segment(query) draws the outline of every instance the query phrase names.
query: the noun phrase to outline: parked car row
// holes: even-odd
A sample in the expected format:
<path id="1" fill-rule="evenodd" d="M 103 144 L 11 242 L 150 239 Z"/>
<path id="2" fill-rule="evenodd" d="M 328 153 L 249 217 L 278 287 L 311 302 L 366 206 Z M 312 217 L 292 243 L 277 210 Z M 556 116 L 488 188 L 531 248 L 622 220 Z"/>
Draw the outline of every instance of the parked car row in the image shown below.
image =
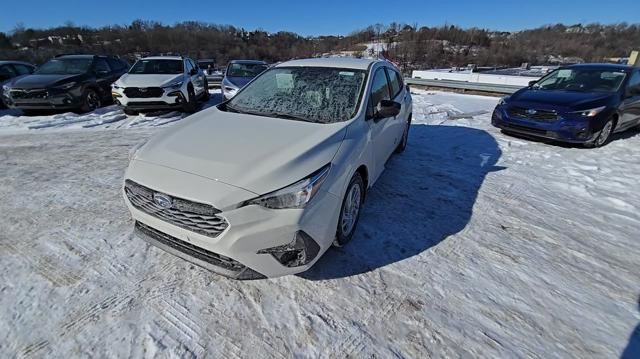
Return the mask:
<path id="1" fill-rule="evenodd" d="M 177 56 L 158 56 L 139 59 L 130 67 L 128 63 L 116 57 L 91 55 L 62 55 L 52 59 L 38 68 L 28 63 L 16 62 L 0 62 L 0 84 L 2 88 L 0 95 L 0 103 L 21 110 L 27 114 L 37 111 L 48 110 L 68 110 L 82 112 L 89 112 L 112 102 L 122 106 L 126 114 L 133 114 L 145 110 L 178 110 L 190 112 L 197 110 L 198 102 L 208 100 L 211 83 L 222 87 L 222 92 L 225 99 L 229 99 L 249 81 L 268 67 L 267 62 L 247 60 L 230 61 L 225 75 L 215 68 L 214 60 L 201 60 L 197 62 L 187 57 Z"/>

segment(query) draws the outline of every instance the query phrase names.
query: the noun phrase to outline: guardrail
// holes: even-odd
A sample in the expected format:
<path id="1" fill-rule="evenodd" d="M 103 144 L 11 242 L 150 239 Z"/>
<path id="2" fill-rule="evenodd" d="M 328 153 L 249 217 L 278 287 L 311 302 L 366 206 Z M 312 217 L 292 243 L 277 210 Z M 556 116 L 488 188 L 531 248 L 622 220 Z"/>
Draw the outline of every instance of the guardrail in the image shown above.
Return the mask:
<path id="1" fill-rule="evenodd" d="M 412 85 L 417 85 L 440 88 L 456 89 L 468 91 L 486 92 L 490 93 L 511 94 L 523 87 L 521 86 L 507 85 L 480 83 L 446 80 L 435 80 L 411 78 L 405 78 L 405 83 Z"/>

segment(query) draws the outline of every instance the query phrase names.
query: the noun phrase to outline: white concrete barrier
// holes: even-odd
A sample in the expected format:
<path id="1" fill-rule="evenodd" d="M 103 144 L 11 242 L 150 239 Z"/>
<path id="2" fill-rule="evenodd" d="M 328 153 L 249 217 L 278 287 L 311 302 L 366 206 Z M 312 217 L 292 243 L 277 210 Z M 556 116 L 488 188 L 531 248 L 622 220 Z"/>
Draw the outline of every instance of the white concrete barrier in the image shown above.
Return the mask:
<path id="1" fill-rule="evenodd" d="M 467 72 L 451 72 L 427 70 L 415 70 L 411 73 L 413 78 L 417 78 L 433 80 L 447 80 L 468 82 L 505 85 L 522 86 L 522 87 L 527 86 L 530 81 L 538 79 L 535 77 L 488 74 Z"/>

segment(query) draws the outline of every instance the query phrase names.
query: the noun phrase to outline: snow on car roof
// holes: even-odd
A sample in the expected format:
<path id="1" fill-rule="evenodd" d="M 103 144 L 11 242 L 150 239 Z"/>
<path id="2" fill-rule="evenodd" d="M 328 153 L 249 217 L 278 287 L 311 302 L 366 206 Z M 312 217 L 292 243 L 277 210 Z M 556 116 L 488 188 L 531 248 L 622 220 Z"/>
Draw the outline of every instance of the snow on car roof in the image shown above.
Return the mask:
<path id="1" fill-rule="evenodd" d="M 288 67 L 292 66 L 311 67 L 329 67 L 342 68 L 366 70 L 368 69 L 370 65 L 381 60 L 369 59 L 345 58 L 312 58 L 308 59 L 294 60 L 284 62 L 277 65 L 277 67 Z"/>

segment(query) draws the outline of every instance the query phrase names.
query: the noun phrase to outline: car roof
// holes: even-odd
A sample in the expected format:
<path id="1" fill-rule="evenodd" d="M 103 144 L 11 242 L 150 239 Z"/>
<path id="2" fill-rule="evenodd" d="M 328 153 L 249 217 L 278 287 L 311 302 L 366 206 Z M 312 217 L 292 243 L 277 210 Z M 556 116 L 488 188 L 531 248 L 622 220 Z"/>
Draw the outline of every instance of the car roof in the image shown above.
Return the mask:
<path id="1" fill-rule="evenodd" d="M 172 55 L 173 56 L 153 56 L 141 58 L 141 60 L 181 60 L 184 58 L 180 56 L 176 56 Z"/>
<path id="2" fill-rule="evenodd" d="M 275 67 L 290 67 L 294 66 L 305 67 L 325 67 L 344 68 L 351 69 L 366 70 L 373 64 L 377 62 L 383 62 L 385 61 L 374 59 L 363 59 L 344 57 L 337 58 L 314 58 L 295 60 L 287 61 L 279 64 Z"/>
<path id="3" fill-rule="evenodd" d="M 259 60 L 232 60 L 228 62 L 230 63 L 234 63 L 249 64 L 267 64 L 267 62 Z"/>
<path id="4" fill-rule="evenodd" d="M 573 69 L 581 69 L 602 70 L 625 71 L 629 71 L 633 69 L 633 67 L 628 65 L 618 64 L 596 63 L 589 63 L 585 64 L 578 64 L 566 66 L 560 68 Z"/>
<path id="5" fill-rule="evenodd" d="M 91 58 L 98 57 L 97 55 L 85 54 L 75 54 L 71 55 L 59 55 L 54 58 L 65 58 L 74 59 L 72 58 L 79 59 L 86 59 Z M 103 57 L 107 57 L 105 56 L 100 56 Z"/>

